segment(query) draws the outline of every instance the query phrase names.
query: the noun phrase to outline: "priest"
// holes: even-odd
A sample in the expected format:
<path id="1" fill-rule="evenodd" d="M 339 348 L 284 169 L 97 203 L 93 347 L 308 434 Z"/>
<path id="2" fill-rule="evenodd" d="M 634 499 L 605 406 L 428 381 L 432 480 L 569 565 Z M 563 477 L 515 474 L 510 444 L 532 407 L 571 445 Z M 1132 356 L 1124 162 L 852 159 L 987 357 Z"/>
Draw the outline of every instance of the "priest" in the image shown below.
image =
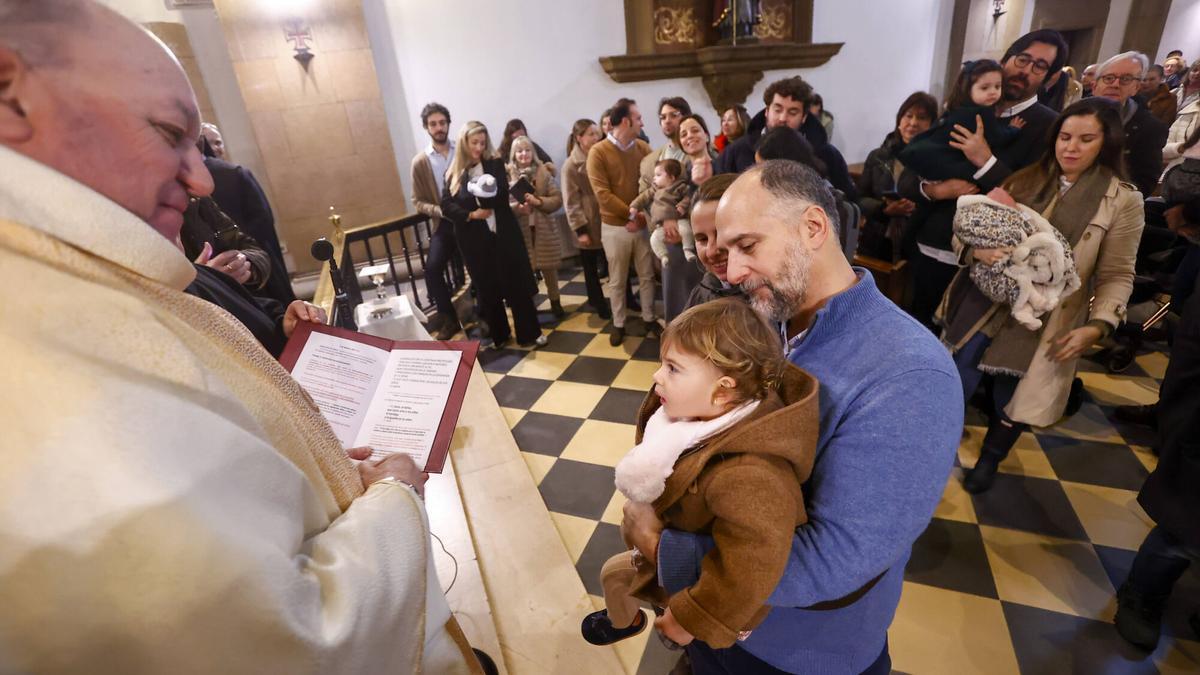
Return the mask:
<path id="1" fill-rule="evenodd" d="M 195 144 L 200 128 L 196 100 L 181 66 L 154 37 L 90 0 L 0 0 L 0 351 L 5 357 L 0 383 L 0 672 L 467 673 L 480 669 L 450 615 L 436 578 L 421 495 L 425 477 L 406 456 L 353 465 L 308 397 L 241 324 L 217 307 L 182 292 L 196 273 L 175 244 L 189 196 L 207 196 L 213 184 Z"/>

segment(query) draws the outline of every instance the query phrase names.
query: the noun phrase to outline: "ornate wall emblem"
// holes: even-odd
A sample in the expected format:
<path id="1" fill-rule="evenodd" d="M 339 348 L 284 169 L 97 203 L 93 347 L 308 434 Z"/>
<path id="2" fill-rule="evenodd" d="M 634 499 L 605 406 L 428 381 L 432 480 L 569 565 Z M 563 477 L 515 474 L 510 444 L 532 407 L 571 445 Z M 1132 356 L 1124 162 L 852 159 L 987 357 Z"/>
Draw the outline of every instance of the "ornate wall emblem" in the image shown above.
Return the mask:
<path id="1" fill-rule="evenodd" d="M 754 27 L 754 36 L 761 40 L 792 40 L 792 19 L 789 2 L 774 4 L 763 3 L 759 21 Z"/>
<path id="2" fill-rule="evenodd" d="M 683 8 L 669 7 L 657 7 L 654 12 L 655 30 L 655 43 L 660 44 L 691 44 L 696 42 L 697 32 L 697 24 L 694 9 L 690 7 Z"/>

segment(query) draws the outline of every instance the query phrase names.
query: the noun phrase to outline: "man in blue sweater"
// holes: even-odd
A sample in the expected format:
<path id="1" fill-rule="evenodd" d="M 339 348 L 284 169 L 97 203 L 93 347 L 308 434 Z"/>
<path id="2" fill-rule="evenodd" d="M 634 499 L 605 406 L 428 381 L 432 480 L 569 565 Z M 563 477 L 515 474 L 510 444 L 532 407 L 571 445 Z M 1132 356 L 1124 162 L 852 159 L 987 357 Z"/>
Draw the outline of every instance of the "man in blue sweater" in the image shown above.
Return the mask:
<path id="1" fill-rule="evenodd" d="M 927 526 L 947 479 L 964 424 L 961 383 L 948 353 L 928 331 L 882 295 L 867 271 L 849 266 L 839 247 L 833 195 L 814 171 L 795 162 L 779 160 L 762 163 L 740 176 L 720 201 L 717 214 L 718 245 L 728 249 L 728 279 L 748 293 L 756 309 L 782 325 L 788 358 L 820 379 L 820 431 L 815 467 L 804 492 L 810 521 L 798 529 L 786 571 L 769 602 L 773 609 L 764 622 L 736 647 L 718 651 L 696 641 L 687 646 L 694 673 L 814 673 L 829 674 L 888 673 L 887 629 L 894 617 L 912 544 Z M 694 584 L 713 541 L 707 536 L 662 529 L 651 512 L 633 507 L 626 510 L 625 527 L 638 549 L 657 561 L 661 584 L 672 595 Z"/>

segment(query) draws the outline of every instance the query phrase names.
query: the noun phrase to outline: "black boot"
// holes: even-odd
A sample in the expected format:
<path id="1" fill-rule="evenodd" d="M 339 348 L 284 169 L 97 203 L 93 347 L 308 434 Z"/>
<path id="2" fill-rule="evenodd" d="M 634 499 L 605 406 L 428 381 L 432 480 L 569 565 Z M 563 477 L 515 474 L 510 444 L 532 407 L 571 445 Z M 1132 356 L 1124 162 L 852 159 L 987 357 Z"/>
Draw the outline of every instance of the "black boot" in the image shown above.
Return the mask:
<path id="1" fill-rule="evenodd" d="M 550 303 L 552 314 L 557 318 L 561 318 L 565 315 L 565 311 L 562 305 L 560 300 L 554 299 L 550 301 Z"/>
<path id="2" fill-rule="evenodd" d="M 1126 641 L 1148 651 L 1153 651 L 1157 645 L 1161 634 L 1162 618 L 1167 596 L 1149 596 L 1135 590 L 1127 580 L 1118 591 L 1118 607 L 1114 622 L 1118 632 Z"/>
<path id="3" fill-rule="evenodd" d="M 991 489 L 999 464 L 1002 460 L 1003 456 L 984 450 L 975 466 L 965 474 L 963 482 L 964 489 L 971 494 L 979 494 Z"/>
<path id="4" fill-rule="evenodd" d="M 963 483 L 965 489 L 972 494 L 979 494 L 991 489 L 998 466 L 1005 458 L 1027 426 L 1023 424 L 1011 423 L 995 419 L 990 424 L 981 445 L 980 458 L 973 469 L 966 474 Z"/>
<path id="5" fill-rule="evenodd" d="M 1114 412 L 1114 416 L 1118 421 L 1157 429 L 1157 403 L 1145 405 L 1134 405 L 1118 406 Z"/>

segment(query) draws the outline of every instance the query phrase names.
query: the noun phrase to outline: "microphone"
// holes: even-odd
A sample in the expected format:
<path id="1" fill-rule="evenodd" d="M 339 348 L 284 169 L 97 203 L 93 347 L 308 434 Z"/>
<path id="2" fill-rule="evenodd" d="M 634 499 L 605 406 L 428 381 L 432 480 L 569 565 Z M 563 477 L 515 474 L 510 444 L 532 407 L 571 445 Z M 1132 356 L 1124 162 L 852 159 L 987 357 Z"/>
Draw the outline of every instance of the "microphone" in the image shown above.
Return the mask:
<path id="1" fill-rule="evenodd" d="M 313 242 L 310 250 L 311 254 L 316 260 L 329 263 L 329 271 L 335 294 L 335 301 L 336 313 L 335 326 L 349 330 L 358 331 L 354 318 L 348 295 L 342 283 L 338 267 L 334 257 L 334 246 L 325 238 L 321 238 Z"/>

